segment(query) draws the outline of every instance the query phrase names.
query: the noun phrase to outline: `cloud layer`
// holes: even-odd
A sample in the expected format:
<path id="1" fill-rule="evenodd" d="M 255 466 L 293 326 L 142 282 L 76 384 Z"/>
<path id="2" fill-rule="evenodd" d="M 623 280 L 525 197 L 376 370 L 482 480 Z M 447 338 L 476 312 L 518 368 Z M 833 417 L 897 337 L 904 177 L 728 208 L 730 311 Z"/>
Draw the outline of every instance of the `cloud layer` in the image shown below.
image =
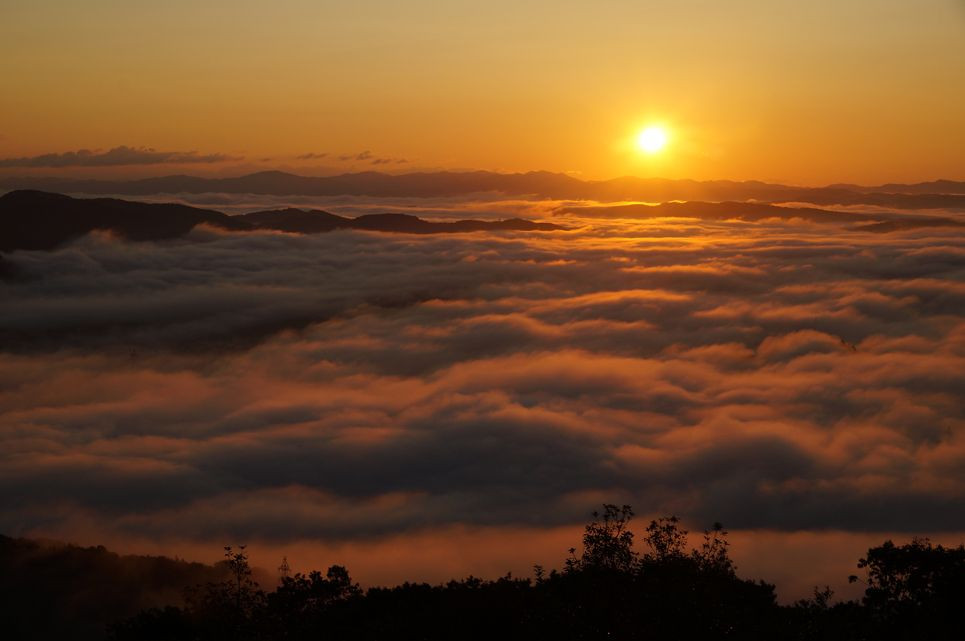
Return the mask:
<path id="1" fill-rule="evenodd" d="M 320 160 L 328 158 L 344 162 L 354 161 L 367 162 L 374 165 L 404 164 L 409 162 L 408 159 L 402 158 L 375 156 L 371 151 L 366 150 L 361 152 L 355 153 L 331 154 L 327 152 L 309 152 L 296 156 L 296 160 Z"/>
<path id="2" fill-rule="evenodd" d="M 677 513 L 696 524 L 720 520 L 735 529 L 930 532 L 965 530 L 965 234 L 928 229 L 881 235 L 798 221 L 586 220 L 575 231 L 418 237 L 344 231 L 324 235 L 230 234 L 201 229 L 185 242 L 133 245 L 97 233 L 56 252 L 9 254 L 17 276 L 3 283 L 0 310 L 0 532 L 60 534 L 91 527 L 114 538 L 353 542 L 447 527 L 548 528 L 582 522 L 588 509 L 605 500 L 632 503 L 641 513 Z"/>
<path id="3" fill-rule="evenodd" d="M 140 147 L 118 146 L 106 151 L 84 149 L 59 153 L 51 153 L 28 157 L 0 158 L 0 167 L 23 167 L 46 168 L 79 167 L 103 167 L 172 164 L 206 164 L 222 162 L 235 159 L 223 154 L 200 154 L 194 151 L 159 151 L 152 148 Z"/>

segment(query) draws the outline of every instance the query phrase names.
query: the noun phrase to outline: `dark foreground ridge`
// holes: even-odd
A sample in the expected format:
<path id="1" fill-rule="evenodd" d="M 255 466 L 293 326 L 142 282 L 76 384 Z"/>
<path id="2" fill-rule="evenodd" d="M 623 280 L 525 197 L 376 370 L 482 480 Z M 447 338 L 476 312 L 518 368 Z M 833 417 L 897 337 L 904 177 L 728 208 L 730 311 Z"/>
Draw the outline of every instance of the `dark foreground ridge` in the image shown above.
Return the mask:
<path id="1" fill-rule="evenodd" d="M 329 639 L 337 641 L 416 640 L 551 640 L 722 639 L 751 640 L 948 641 L 965 639 L 965 620 L 960 611 L 965 598 L 965 547 L 945 548 L 920 538 L 899 547 L 889 541 L 871 549 L 857 564 L 865 590 L 862 600 L 834 602 L 832 590 L 815 588 L 813 598 L 779 606 L 773 584 L 740 578 L 728 552 L 727 533 L 719 523 L 704 532 L 700 546 L 687 550 L 687 534 L 675 516 L 651 521 L 644 536 L 645 554 L 635 551 L 630 506 L 607 505 L 585 529 L 581 553 L 572 548 L 560 571 L 534 566 L 532 578 L 503 577 L 493 581 L 470 577 L 440 585 L 414 583 L 363 590 L 343 566 L 333 565 L 325 573 L 291 574 L 284 559 L 275 578 L 260 579 L 275 589 L 262 589 L 249 564 L 245 548 L 225 547 L 225 560 L 213 567 L 154 557 L 120 557 L 101 548 L 53 547 L 0 536 L 0 585 L 6 638 L 135 641 L 157 640 L 236 641 Z M 177 587 L 184 588 L 180 599 L 163 598 Z"/>
<path id="2" fill-rule="evenodd" d="M 273 230 L 305 234 L 347 229 L 400 233 L 431 234 L 482 231 L 550 231 L 562 228 L 558 225 L 515 219 L 494 221 L 464 220 L 449 222 L 434 222 L 403 214 L 379 214 L 348 218 L 317 210 L 288 209 L 258 212 L 237 216 L 229 216 L 224 213 L 177 204 L 152 204 L 108 198 L 79 199 L 55 193 L 27 190 L 9 192 L 0 198 L 0 251 L 27 250 L 50 250 L 68 241 L 95 230 L 110 231 L 130 240 L 139 241 L 167 240 L 183 236 L 198 225 L 205 224 L 231 231 Z"/>
<path id="3" fill-rule="evenodd" d="M 662 202 L 674 200 L 735 201 L 755 201 L 771 203 L 805 202 L 821 206 L 862 204 L 899 209 L 965 208 L 965 182 L 945 180 L 911 184 L 889 184 L 874 186 L 839 184 L 820 187 L 804 187 L 752 181 L 665 179 L 626 176 L 607 180 L 582 180 L 566 174 L 543 171 L 520 173 L 503 173 L 487 171 L 445 171 L 392 174 L 371 171 L 318 177 L 297 175 L 279 171 L 263 171 L 235 177 L 212 178 L 184 175 L 175 175 L 129 180 L 74 179 L 50 177 L 0 177 L 0 189 L 29 189 L 73 193 L 138 195 L 192 193 L 238 193 L 272 195 L 410 197 L 446 197 L 485 193 L 558 199 L 593 200 L 608 202 L 627 200 Z"/>

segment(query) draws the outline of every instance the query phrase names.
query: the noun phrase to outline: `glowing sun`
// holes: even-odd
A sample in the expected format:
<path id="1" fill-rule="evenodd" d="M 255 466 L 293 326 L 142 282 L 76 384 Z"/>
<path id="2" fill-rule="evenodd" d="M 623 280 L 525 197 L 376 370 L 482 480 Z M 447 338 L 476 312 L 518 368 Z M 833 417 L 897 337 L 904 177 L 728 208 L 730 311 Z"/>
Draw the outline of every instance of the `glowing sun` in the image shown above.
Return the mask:
<path id="1" fill-rule="evenodd" d="M 663 128 L 658 126 L 649 126 L 641 131 L 637 137 L 637 145 L 640 150 L 649 154 L 654 154 L 660 152 L 666 145 L 669 139 L 667 131 Z"/>

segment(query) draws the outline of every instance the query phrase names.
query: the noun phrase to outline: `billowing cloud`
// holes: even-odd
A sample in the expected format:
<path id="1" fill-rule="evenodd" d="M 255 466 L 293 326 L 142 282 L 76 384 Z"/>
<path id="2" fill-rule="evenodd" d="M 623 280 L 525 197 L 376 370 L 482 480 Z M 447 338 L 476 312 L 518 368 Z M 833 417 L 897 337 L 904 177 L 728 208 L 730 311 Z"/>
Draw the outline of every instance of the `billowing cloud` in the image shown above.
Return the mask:
<path id="1" fill-rule="evenodd" d="M 84 149 L 59 153 L 51 153 L 28 157 L 0 158 L 0 167 L 33 167 L 38 168 L 126 166 L 168 164 L 208 164 L 238 159 L 224 154 L 200 154 L 195 151 L 159 151 L 152 148 L 140 147 L 118 146 L 106 151 Z"/>
<path id="2" fill-rule="evenodd" d="M 604 500 L 633 503 L 643 513 L 677 513 L 693 524 L 720 520 L 738 531 L 930 533 L 965 530 L 965 237 L 950 230 L 919 229 L 883 235 L 800 221 L 585 220 L 569 231 L 416 237 L 347 231 L 321 235 L 233 234 L 201 229 L 177 242 L 132 244 L 96 233 L 55 252 L 14 252 L 0 307 L 0 532 L 67 536 L 83 524 L 109 538 L 214 541 L 260 540 L 275 546 L 294 541 L 373 546 L 389 538 L 455 528 L 555 530 L 581 522 L 589 508 Z"/>

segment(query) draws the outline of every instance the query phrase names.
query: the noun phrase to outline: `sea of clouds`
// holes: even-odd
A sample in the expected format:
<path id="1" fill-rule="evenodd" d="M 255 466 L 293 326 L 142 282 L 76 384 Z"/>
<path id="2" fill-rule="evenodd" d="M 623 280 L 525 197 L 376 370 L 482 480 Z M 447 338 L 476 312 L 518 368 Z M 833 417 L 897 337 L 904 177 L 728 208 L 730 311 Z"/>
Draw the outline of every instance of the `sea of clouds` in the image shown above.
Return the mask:
<path id="1" fill-rule="evenodd" d="M 100 541 L 187 541 L 218 548 L 223 543 L 367 545 L 440 531 L 543 531 L 579 525 L 600 502 L 632 503 L 643 514 L 678 514 L 696 528 L 718 521 L 739 532 L 932 534 L 965 532 L 965 233 L 950 227 L 879 235 L 796 220 L 702 222 L 694 220 L 593 220 L 551 216 L 555 203 L 543 203 L 542 214 L 568 230 L 419 236 L 343 231 L 310 236 L 196 230 L 186 239 L 164 243 L 128 243 L 98 232 L 52 252 L 13 252 L 4 258 L 15 268 L 0 288 L 0 533 Z M 474 217 L 494 204 L 445 204 L 438 215 Z M 540 213 L 536 203 L 517 203 L 496 208 L 506 216 Z"/>

